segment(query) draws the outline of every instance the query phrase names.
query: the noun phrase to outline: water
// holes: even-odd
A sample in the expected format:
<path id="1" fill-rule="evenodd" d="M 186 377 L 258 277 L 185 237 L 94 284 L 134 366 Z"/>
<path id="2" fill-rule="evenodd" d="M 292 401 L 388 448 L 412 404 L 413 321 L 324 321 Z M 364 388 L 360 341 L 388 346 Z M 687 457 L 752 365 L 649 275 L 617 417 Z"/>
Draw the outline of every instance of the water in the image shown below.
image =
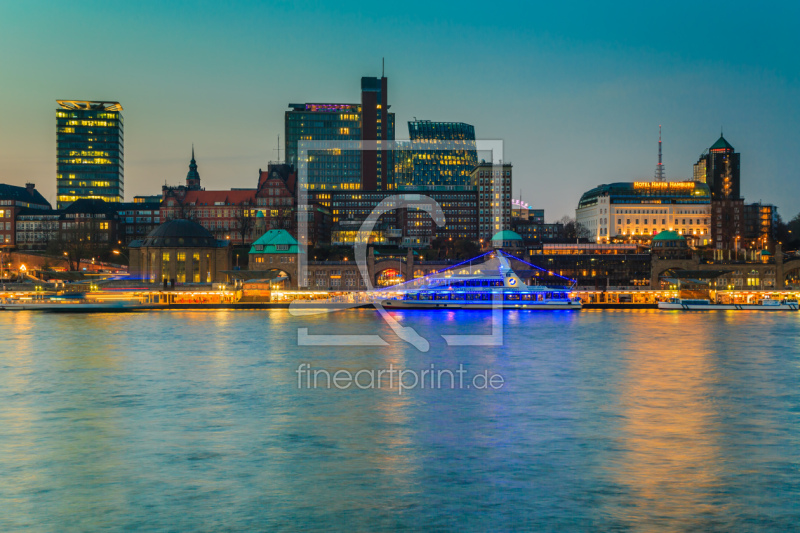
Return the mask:
<path id="1" fill-rule="evenodd" d="M 77 315 L 0 312 L 0 531 L 154 531 L 353 530 L 720 531 L 788 531 L 800 528 L 800 313 L 675 313 L 651 311 L 506 312 L 503 347 L 447 347 L 439 333 L 489 333 L 489 313 L 411 311 L 392 314 L 430 340 L 432 349 L 424 353 L 398 340 L 375 312 L 362 310 L 299 318 L 285 312 L 171 312 Z M 500 389 L 373 389 L 298 388 L 297 366 L 305 362 L 319 369 L 435 368 L 501 374 L 505 384 Z M 311 334 L 384 334 L 386 347 L 298 347 L 296 327 L 308 327 Z"/>

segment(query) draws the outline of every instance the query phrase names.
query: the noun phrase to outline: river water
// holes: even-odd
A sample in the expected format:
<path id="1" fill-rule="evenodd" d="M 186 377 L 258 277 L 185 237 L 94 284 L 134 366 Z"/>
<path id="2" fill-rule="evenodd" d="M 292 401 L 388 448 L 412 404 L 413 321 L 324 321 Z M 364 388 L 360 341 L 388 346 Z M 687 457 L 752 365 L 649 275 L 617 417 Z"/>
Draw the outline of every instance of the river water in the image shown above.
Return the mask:
<path id="1" fill-rule="evenodd" d="M 499 531 L 790 531 L 800 525 L 800 313 L 687 313 L 648 311 L 504 312 L 501 346 L 448 346 L 440 335 L 491 334 L 490 312 L 395 311 L 392 315 L 431 342 L 426 353 L 399 339 L 376 312 L 364 310 L 300 317 L 279 311 L 206 311 L 79 315 L 0 312 L 0 531 L 202 531 L 307 530 L 388 531 L 407 529 Z M 446 372 L 440 386 L 414 386 L 409 372 L 404 389 L 368 373 L 389 369 L 463 371 L 464 381 L 456 384 Z M 386 346 L 298 346 L 298 327 L 310 334 L 383 335 Z M 303 363 L 322 373 L 363 371 L 356 386 L 313 385 L 298 369 Z M 492 387 L 485 384 L 477 375 L 496 376 Z"/>

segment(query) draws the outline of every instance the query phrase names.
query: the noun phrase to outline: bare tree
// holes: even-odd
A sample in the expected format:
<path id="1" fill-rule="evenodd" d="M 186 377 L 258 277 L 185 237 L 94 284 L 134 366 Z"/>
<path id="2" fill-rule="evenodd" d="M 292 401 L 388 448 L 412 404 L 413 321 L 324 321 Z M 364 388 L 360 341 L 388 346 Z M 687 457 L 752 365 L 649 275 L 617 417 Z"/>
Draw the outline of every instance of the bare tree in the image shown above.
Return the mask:
<path id="1" fill-rule="evenodd" d="M 50 240 L 48 244 L 48 250 L 53 255 L 62 256 L 67 259 L 70 270 L 79 270 L 81 259 L 89 259 L 106 255 L 110 252 L 109 234 L 107 229 L 102 228 L 100 220 L 90 219 L 89 220 L 75 221 L 70 222 L 68 226 L 59 230 L 54 239 Z"/>
<path id="2" fill-rule="evenodd" d="M 246 238 L 251 235 L 256 221 L 252 215 L 249 202 L 244 202 L 234 209 L 234 228 L 240 236 L 242 244 L 246 244 Z"/>
<path id="3" fill-rule="evenodd" d="M 591 232 L 587 228 L 576 221 L 575 219 L 568 216 L 564 216 L 557 222 L 563 225 L 563 238 L 572 241 L 572 240 L 587 239 L 591 236 Z"/>

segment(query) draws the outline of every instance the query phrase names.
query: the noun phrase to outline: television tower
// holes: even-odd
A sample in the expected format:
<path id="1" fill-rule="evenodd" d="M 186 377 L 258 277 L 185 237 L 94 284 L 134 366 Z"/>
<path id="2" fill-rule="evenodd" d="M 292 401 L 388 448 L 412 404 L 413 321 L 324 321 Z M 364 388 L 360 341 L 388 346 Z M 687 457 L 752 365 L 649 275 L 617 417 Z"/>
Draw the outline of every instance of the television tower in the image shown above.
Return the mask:
<path id="1" fill-rule="evenodd" d="M 661 129 L 661 125 L 659 125 L 659 130 L 658 153 L 658 163 L 655 171 L 654 180 L 660 182 L 666 181 L 666 177 L 665 170 L 664 166 L 662 162 L 662 148 Z"/>

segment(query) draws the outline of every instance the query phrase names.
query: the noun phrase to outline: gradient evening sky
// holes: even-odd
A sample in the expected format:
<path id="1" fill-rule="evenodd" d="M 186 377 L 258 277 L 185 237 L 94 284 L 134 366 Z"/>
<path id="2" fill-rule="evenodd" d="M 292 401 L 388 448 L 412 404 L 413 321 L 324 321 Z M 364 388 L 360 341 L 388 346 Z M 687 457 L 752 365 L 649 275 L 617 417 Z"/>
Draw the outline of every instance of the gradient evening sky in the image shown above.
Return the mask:
<path id="1" fill-rule="evenodd" d="M 257 171 L 278 156 L 274 150 L 289 102 L 360 102 L 360 76 L 380 76 L 381 58 L 385 56 L 391 109 L 396 113 L 398 139 L 407 137 L 407 121 L 413 118 L 473 123 L 479 138 L 504 140 L 506 159 L 514 164 L 514 195 L 545 209 L 548 221 L 572 214 L 582 192 L 600 183 L 652 179 L 657 156 L 658 124 L 663 124 L 664 162 L 669 180 L 688 179 L 699 155 L 718 138 L 720 130 L 742 156 L 742 193 L 748 201 L 775 202 L 786 220 L 800 211 L 800 166 L 797 162 L 800 116 L 799 2 L 786 2 L 757 9 L 752 2 L 727 2 L 704 6 L 694 2 L 577 3 L 421 2 L 108 2 L 49 2 L 0 0 L 0 182 L 21 185 L 30 180 L 55 205 L 55 99 L 118 100 L 125 109 L 125 196 L 159 194 L 162 183 L 183 184 L 193 142 L 204 188 L 255 187 Z"/>

